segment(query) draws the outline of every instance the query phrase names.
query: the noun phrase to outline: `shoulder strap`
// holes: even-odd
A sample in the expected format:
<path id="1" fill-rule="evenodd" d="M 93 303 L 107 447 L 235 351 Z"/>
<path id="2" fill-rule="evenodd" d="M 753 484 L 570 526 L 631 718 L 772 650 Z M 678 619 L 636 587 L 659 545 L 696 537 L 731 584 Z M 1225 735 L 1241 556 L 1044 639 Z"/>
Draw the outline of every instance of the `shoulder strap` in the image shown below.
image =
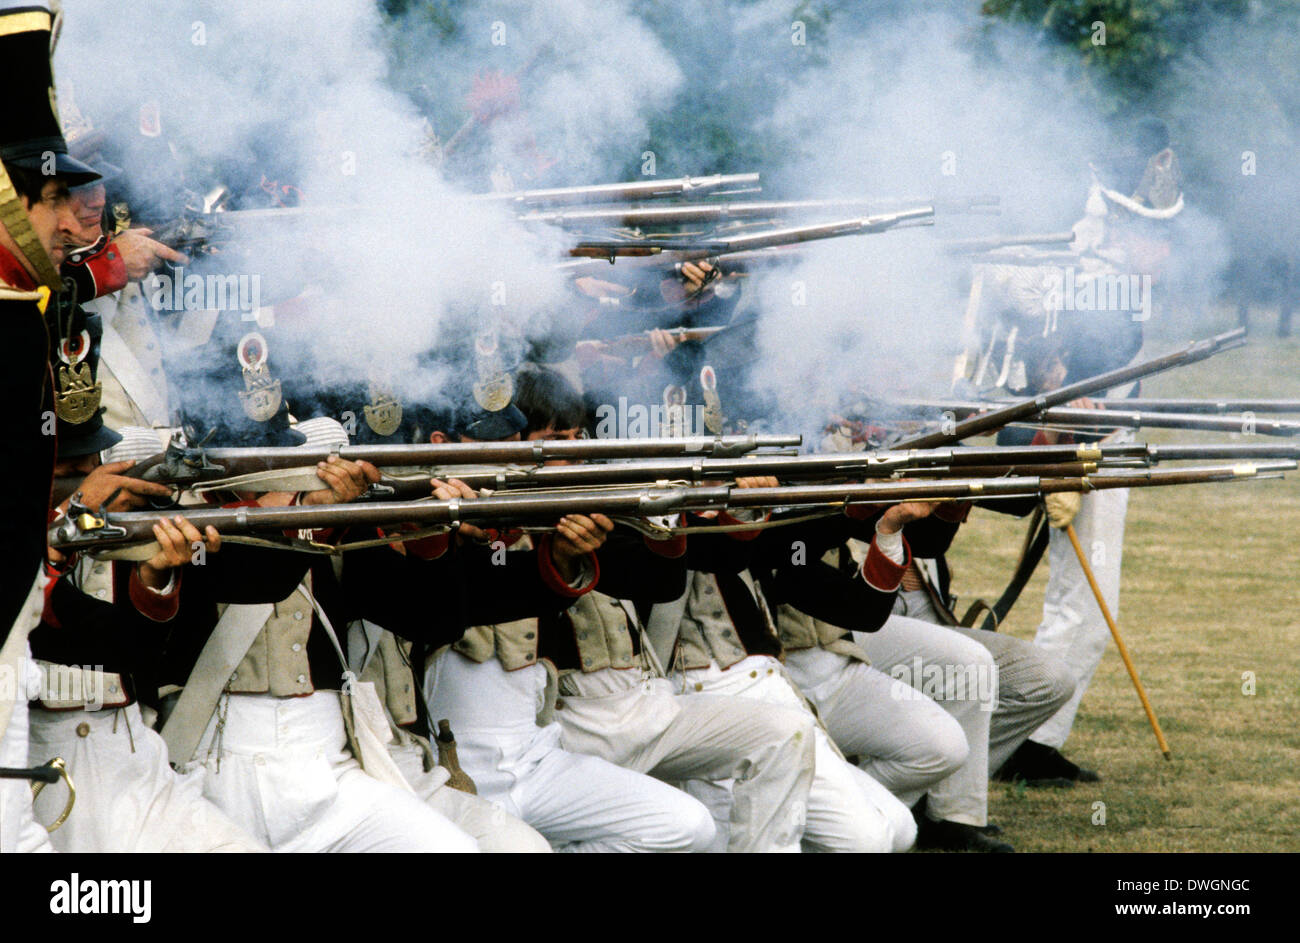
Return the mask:
<path id="1" fill-rule="evenodd" d="M 260 604 L 232 604 L 226 608 L 203 648 L 172 713 L 161 731 L 172 764 L 179 768 L 191 761 L 223 690 L 232 674 L 246 655 L 254 640 L 274 611 L 273 603 Z"/>

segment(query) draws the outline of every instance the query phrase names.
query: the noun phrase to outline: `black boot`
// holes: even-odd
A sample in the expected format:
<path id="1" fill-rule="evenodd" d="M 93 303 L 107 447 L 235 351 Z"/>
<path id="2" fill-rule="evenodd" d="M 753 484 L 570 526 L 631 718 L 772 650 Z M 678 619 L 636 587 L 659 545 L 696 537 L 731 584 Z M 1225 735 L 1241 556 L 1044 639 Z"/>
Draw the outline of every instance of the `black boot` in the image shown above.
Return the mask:
<path id="1" fill-rule="evenodd" d="M 1093 770 L 1082 768 L 1065 758 L 1057 749 L 1043 745 L 1031 740 L 1026 740 L 994 775 L 993 779 L 1000 782 L 1022 782 L 1031 787 L 1070 787 L 1077 782 L 1100 782 L 1100 776 Z"/>
<path id="2" fill-rule="evenodd" d="M 1008 843 L 993 838 L 979 827 L 946 820 L 935 821 L 923 815 L 918 822 L 917 850 L 963 851 L 985 853 L 1014 853 L 1014 847 Z"/>
<path id="3" fill-rule="evenodd" d="M 946 820 L 933 820 L 926 814 L 927 798 L 924 794 L 911 811 L 917 824 L 918 834 L 915 848 L 922 850 L 966 851 L 988 853 L 1011 853 L 1015 850 L 1010 844 L 996 840 L 993 836 L 1001 834 L 1001 830 L 997 825 L 973 826 Z"/>

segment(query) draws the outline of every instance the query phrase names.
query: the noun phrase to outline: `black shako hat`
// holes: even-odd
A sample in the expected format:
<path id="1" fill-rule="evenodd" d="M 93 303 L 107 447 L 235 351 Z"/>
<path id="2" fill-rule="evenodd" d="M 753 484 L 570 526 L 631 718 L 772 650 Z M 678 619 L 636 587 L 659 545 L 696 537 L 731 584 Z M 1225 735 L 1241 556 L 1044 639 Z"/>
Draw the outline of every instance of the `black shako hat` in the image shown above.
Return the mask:
<path id="1" fill-rule="evenodd" d="M 84 163 L 71 157 L 58 119 L 51 62 L 50 37 L 52 19 L 48 3 L 43 0 L 0 0 L 0 61 L 5 64 L 4 92 L 0 97 L 0 158 L 7 167 L 17 167 L 64 178 L 70 187 L 84 185 L 99 178 L 99 173 Z"/>

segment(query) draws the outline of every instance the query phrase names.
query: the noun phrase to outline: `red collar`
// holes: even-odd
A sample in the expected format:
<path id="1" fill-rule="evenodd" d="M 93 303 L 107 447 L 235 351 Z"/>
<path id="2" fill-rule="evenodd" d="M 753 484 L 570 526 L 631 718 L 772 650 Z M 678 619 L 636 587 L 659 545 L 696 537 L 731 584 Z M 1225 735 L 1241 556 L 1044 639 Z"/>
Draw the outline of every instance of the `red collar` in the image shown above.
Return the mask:
<path id="1" fill-rule="evenodd" d="M 25 290 L 34 290 L 38 284 L 22 265 L 14 254 L 5 247 L 0 246 L 0 282 L 10 287 Z"/>

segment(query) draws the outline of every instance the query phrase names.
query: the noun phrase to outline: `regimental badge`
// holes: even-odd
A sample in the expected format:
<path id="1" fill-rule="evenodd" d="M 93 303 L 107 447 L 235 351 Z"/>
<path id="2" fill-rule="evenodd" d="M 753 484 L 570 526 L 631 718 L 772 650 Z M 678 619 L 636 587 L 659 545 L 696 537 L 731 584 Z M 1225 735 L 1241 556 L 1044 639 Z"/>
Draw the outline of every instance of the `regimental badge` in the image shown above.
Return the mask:
<path id="1" fill-rule="evenodd" d="M 475 340 L 475 365 L 478 378 L 472 386 L 473 397 L 480 407 L 489 412 L 496 412 L 505 409 L 511 402 L 514 392 L 513 378 L 505 371 L 496 332 L 488 330 L 480 333 Z"/>
<path id="2" fill-rule="evenodd" d="M 700 372 L 700 382 L 705 404 L 703 420 L 707 429 L 715 435 L 721 435 L 725 425 L 725 418 L 723 413 L 721 400 L 717 392 L 717 378 L 714 370 L 710 365 L 705 365 Z"/>
<path id="3" fill-rule="evenodd" d="M 255 422 L 267 422 L 277 414 L 282 402 L 281 382 L 270 375 L 268 364 L 269 355 L 266 339 L 259 332 L 249 332 L 238 342 L 237 355 L 243 371 L 245 390 L 238 393 L 244 413 Z"/>
<path id="4" fill-rule="evenodd" d="M 363 407 L 364 418 L 370 429 L 377 435 L 384 437 L 391 436 L 400 426 L 403 414 L 403 407 L 390 390 L 372 378 L 368 387 L 369 402 Z"/>
<path id="5" fill-rule="evenodd" d="M 667 437 L 686 437 L 686 409 L 687 391 L 683 386 L 670 384 L 665 387 L 662 394 L 663 410 L 663 420 L 660 426 L 660 435 Z"/>
<path id="6" fill-rule="evenodd" d="M 60 344 L 58 352 L 61 363 L 58 373 L 58 389 L 55 395 L 57 417 L 68 423 L 76 425 L 87 421 L 97 414 L 102 400 L 102 384 L 94 379 L 88 359 L 91 346 L 90 334 L 84 330 L 78 334 L 64 339 Z"/>

